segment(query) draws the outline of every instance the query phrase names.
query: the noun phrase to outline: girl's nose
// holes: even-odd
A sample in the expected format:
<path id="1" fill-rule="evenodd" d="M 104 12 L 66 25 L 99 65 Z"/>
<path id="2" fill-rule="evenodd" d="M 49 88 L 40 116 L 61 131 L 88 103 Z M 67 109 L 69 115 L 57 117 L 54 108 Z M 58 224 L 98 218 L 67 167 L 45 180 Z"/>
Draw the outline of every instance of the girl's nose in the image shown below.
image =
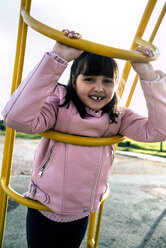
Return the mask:
<path id="1" fill-rule="evenodd" d="M 102 83 L 98 82 L 97 82 L 94 89 L 95 91 L 101 93 L 99 92 L 103 92 L 103 87 Z"/>

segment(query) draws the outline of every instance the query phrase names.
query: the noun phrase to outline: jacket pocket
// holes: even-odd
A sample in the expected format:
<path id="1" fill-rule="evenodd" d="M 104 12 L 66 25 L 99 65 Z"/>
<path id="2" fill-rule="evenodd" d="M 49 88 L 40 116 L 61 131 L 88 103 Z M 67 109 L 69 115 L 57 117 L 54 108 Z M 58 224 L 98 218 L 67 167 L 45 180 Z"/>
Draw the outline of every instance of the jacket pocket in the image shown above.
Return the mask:
<path id="1" fill-rule="evenodd" d="M 41 189 L 31 180 L 30 183 L 29 187 L 29 191 L 24 194 L 24 196 L 34 200 L 37 200 L 43 203 L 48 203 L 50 202 L 50 198 L 48 194 Z"/>

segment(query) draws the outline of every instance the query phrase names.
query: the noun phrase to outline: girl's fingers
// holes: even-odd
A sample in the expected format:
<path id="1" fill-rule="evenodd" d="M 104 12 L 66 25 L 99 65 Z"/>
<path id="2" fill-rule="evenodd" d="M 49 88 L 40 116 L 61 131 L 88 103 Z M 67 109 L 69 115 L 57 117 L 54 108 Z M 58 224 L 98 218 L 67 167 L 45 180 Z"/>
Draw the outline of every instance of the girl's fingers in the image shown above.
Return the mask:
<path id="1" fill-rule="evenodd" d="M 62 31 L 64 34 L 65 35 L 69 37 L 70 38 L 74 38 L 78 39 L 82 37 L 81 36 L 80 33 L 74 31 L 70 31 L 67 29 L 63 29 Z"/>
<path id="2" fill-rule="evenodd" d="M 69 30 L 67 29 L 63 29 L 62 32 L 67 36 L 69 34 Z"/>
<path id="3" fill-rule="evenodd" d="M 136 52 L 137 51 L 141 52 L 148 57 L 153 57 L 154 55 L 154 54 L 152 50 L 152 49 L 141 46 L 140 46 L 136 48 Z"/>
<path id="4" fill-rule="evenodd" d="M 74 35 L 75 38 L 81 38 L 81 34 L 76 32 Z"/>

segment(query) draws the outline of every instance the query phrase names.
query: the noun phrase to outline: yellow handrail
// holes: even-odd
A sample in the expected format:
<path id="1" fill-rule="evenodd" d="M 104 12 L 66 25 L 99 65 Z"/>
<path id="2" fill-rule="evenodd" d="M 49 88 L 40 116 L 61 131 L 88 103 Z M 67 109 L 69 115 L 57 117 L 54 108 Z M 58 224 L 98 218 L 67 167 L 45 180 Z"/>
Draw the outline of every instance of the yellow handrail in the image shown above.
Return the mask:
<path id="1" fill-rule="evenodd" d="M 90 52 L 110 57 L 126 60 L 142 62 L 149 61 L 153 61 L 157 59 L 157 56 L 151 57 L 147 57 L 140 53 L 136 51 L 132 50 L 126 50 L 112 47 L 100 44 L 86 40 L 82 39 L 76 40 L 78 39 L 69 39 L 68 37 L 64 36 L 63 32 L 59 31 L 44 24 L 38 21 L 32 17 L 22 8 L 21 13 L 25 23 L 33 29 L 40 33 L 45 35 L 50 38 L 67 45 L 73 47 Z M 154 45 L 153 47 L 154 51 L 156 50 Z M 147 45 L 151 47 L 151 44 Z"/>
<path id="2" fill-rule="evenodd" d="M 62 142 L 67 143 L 74 144 L 72 145 L 90 146 L 101 146 L 110 145 L 121 142 L 122 141 L 125 139 L 125 136 L 117 135 L 118 136 L 109 137 L 105 137 L 99 138 L 79 136 L 66 134 L 54 131 L 49 130 L 39 134 L 40 135 L 49 139 L 51 139 Z"/>
<path id="3" fill-rule="evenodd" d="M 12 94 L 19 84 L 21 80 L 21 79 L 25 49 L 27 30 L 27 26 L 23 21 L 22 17 L 20 12 L 19 22 L 16 51 L 14 68 L 11 93 Z M 4 151 L 2 164 L 1 173 L 1 178 L 5 177 L 6 183 L 8 186 L 10 182 L 11 167 L 14 143 L 15 135 L 15 130 L 13 130 L 9 128 L 6 129 L 6 134 L 4 147 Z M 1 201 L 0 208 L 0 246 L 1 248 L 3 244 L 3 240 L 5 225 L 7 208 L 8 196 L 3 189 L 1 183 L 0 186 L 0 203 Z M 22 7 L 26 7 L 25 8 L 28 14 L 30 12 L 31 0 L 27 1 L 28 0 L 22 0 L 21 2 L 20 9 L 21 12 Z"/>
<path id="4" fill-rule="evenodd" d="M 134 38 L 131 47 L 131 49 L 135 49 L 139 44 L 137 44 L 139 38 L 140 39 L 141 39 L 143 35 L 148 23 L 154 9 L 157 2 L 157 0 L 149 0 L 147 4 L 140 22 Z M 117 93 L 119 96 L 121 98 L 123 94 L 128 77 L 131 69 L 131 65 L 129 61 L 128 60 L 125 64 L 120 81 L 117 91 Z M 152 42 L 148 43 L 151 44 L 151 43 Z"/>
<path id="5" fill-rule="evenodd" d="M 151 44 L 151 41 L 152 43 L 156 35 L 162 21 L 166 12 L 166 1 L 161 11 L 154 28 L 150 37 L 149 40 L 148 44 Z M 130 91 L 125 105 L 127 107 L 129 107 L 130 103 L 136 87 L 139 77 L 137 74 L 135 77 Z M 136 37 L 138 38 L 135 38 L 135 40 L 137 43 L 137 44 L 141 45 L 145 45 L 145 41 L 140 38 Z M 159 52 L 158 49 L 156 49 L 156 54 L 157 52 L 159 56 Z M 151 46 L 150 48 L 152 48 Z"/>
<path id="6" fill-rule="evenodd" d="M 161 24 L 165 14 L 166 14 L 166 2 L 165 2 L 163 7 L 161 11 L 155 26 L 150 37 L 149 42 L 153 42 L 154 39 L 160 26 L 160 24 Z"/>

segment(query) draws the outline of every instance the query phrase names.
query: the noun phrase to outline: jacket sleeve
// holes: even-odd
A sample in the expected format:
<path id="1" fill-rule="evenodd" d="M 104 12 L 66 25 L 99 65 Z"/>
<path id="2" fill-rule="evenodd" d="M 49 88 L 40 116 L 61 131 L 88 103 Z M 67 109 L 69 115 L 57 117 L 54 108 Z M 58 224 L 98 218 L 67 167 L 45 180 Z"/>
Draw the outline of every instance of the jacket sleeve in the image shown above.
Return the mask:
<path id="1" fill-rule="evenodd" d="M 161 75 L 158 80 L 152 81 L 145 81 L 141 80 L 141 85 L 145 98 L 148 110 L 148 119 L 135 113 L 129 109 L 124 109 L 121 119 L 121 123 L 119 133 L 134 140 L 144 142 L 157 142 L 166 140 L 166 75 L 159 71 L 157 72 Z"/>
<path id="2" fill-rule="evenodd" d="M 67 62 L 55 54 L 50 53 L 46 53 L 42 59 L 39 63 L 28 76 L 20 85 L 17 89 L 13 94 L 8 102 L 2 112 L 6 125 L 18 131 L 31 134 L 42 132 L 51 128 L 55 124 L 57 111 L 56 106 L 56 99 L 58 107 L 58 100 L 53 93 L 56 86 L 58 80 L 67 66 Z"/>

